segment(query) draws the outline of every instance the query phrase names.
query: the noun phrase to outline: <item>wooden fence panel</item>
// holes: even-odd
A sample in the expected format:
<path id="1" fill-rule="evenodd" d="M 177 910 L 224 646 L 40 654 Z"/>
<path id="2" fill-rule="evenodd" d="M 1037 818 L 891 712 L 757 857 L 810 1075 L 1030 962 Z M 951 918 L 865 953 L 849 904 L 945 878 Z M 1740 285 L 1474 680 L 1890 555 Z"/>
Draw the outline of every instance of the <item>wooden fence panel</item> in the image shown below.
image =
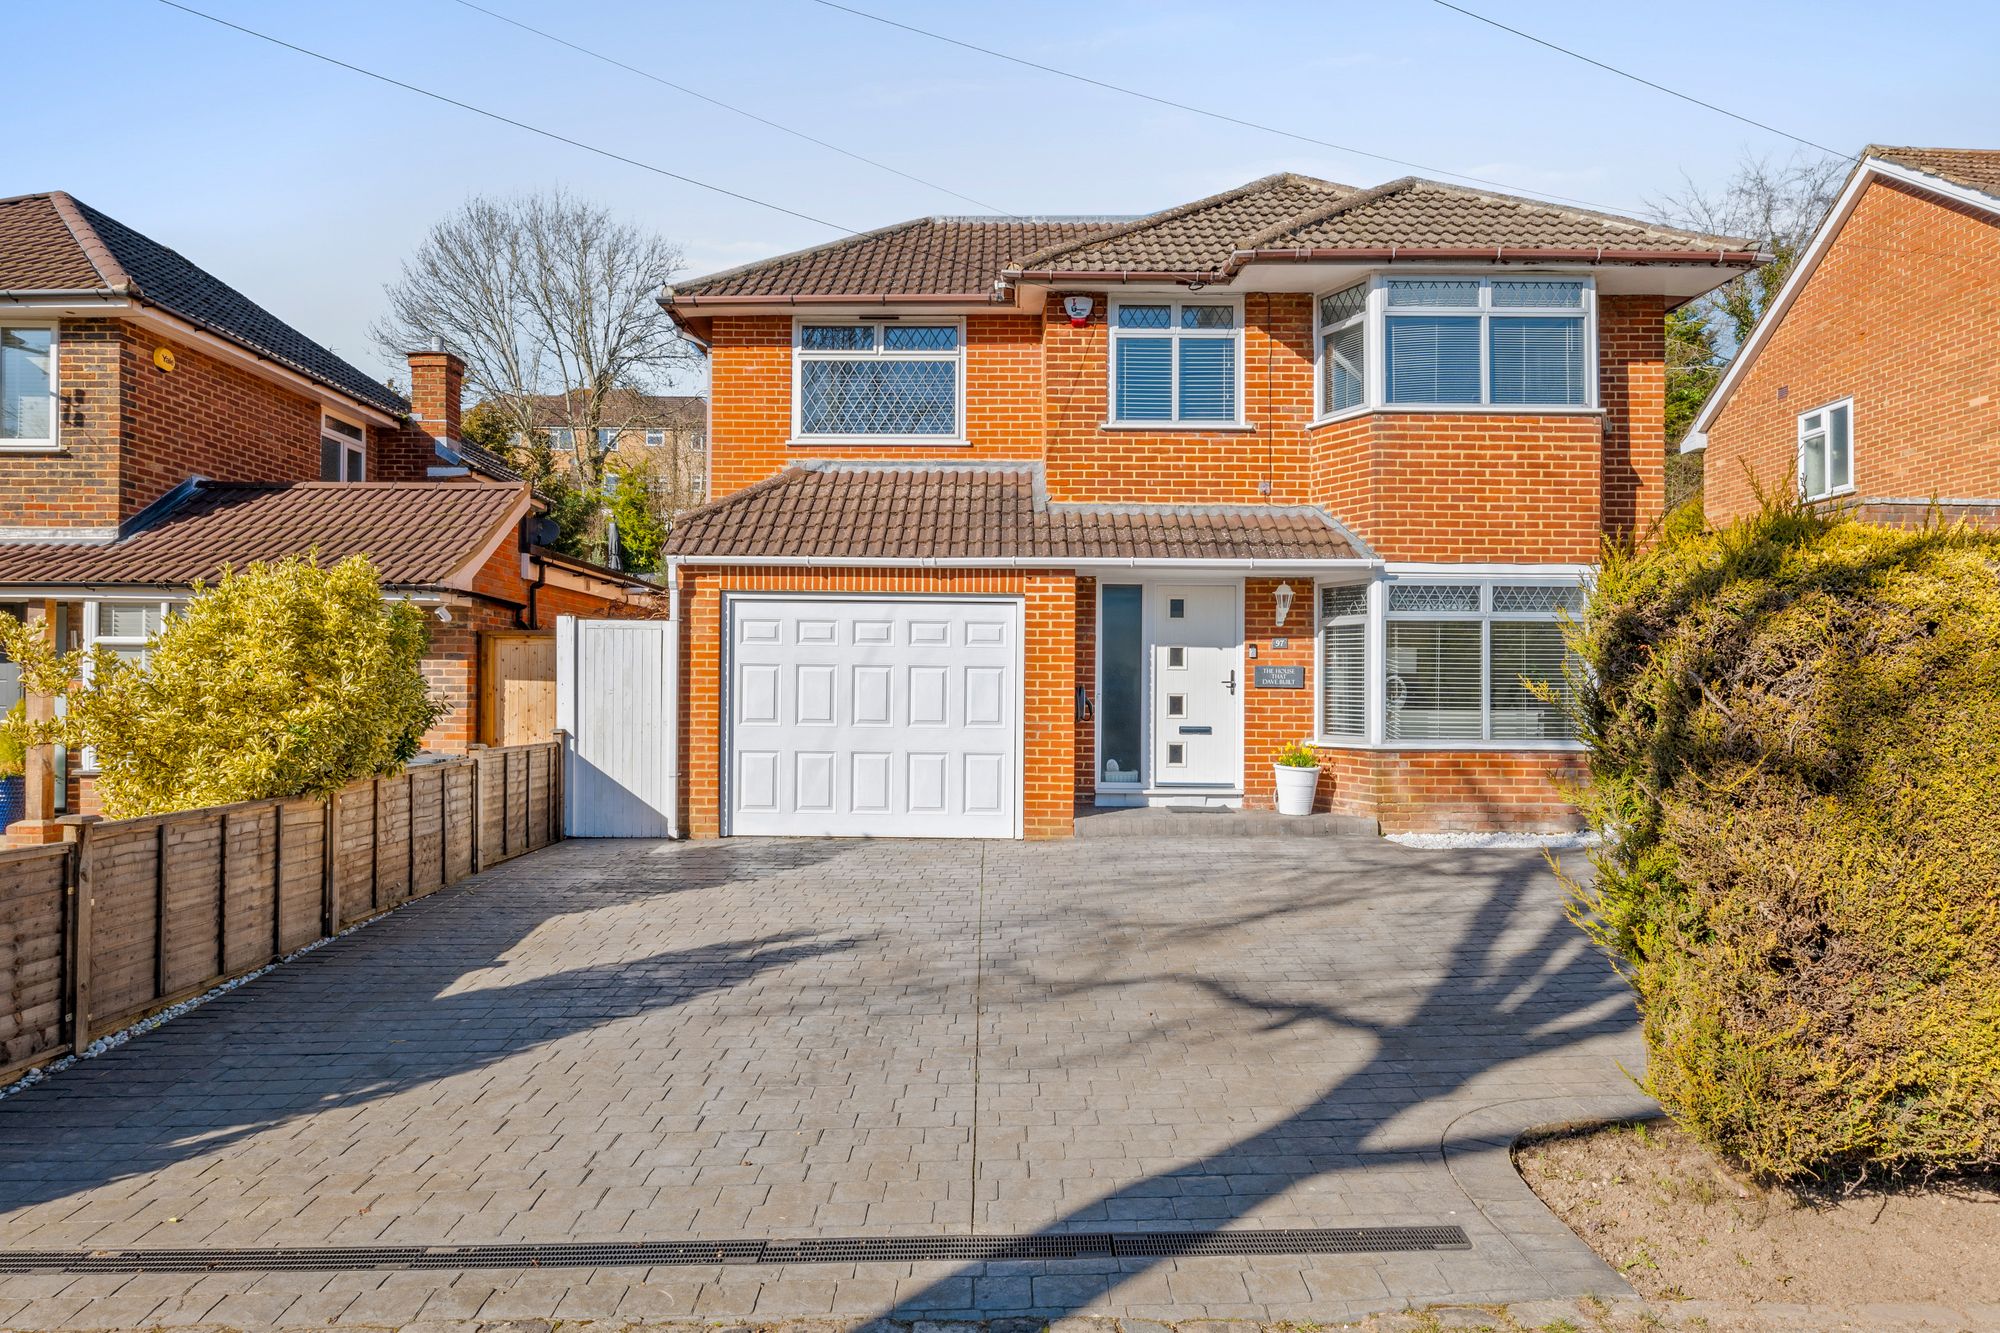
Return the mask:
<path id="1" fill-rule="evenodd" d="M 305 799 L 257 802 L 121 821 L 66 820 L 72 841 L 57 847 L 0 850 L 0 1074 L 9 1075 L 274 959 L 374 914 L 560 837 L 560 761 L 553 742 L 493 750 L 349 786 L 326 802 Z"/>
<path id="2" fill-rule="evenodd" d="M 10 1072 L 64 1050 L 64 1019 L 67 996 L 65 933 L 70 862 L 65 846 L 0 850 L 0 1071 Z"/>
<path id="3" fill-rule="evenodd" d="M 89 863 L 93 923 L 88 956 L 91 1002 L 88 1017 L 92 1031 L 101 1032 L 119 1025 L 129 1015 L 144 1013 L 157 996 L 160 817 L 103 826 L 90 841 Z"/>
<path id="4" fill-rule="evenodd" d="M 300 800 L 281 803 L 282 839 L 278 850 L 281 869 L 281 891 L 278 916 L 273 928 L 277 954 L 290 953 L 321 937 L 324 902 L 325 848 L 325 805 L 319 801 Z"/>
<path id="5" fill-rule="evenodd" d="M 157 835 L 160 855 L 164 857 L 159 869 L 164 937 L 158 958 L 156 994 L 148 999 L 161 999 L 199 988 L 204 981 L 225 971 L 219 962 L 221 929 L 223 853 L 221 827 L 213 814 L 203 810 L 197 818 L 180 817 L 161 821 Z"/>

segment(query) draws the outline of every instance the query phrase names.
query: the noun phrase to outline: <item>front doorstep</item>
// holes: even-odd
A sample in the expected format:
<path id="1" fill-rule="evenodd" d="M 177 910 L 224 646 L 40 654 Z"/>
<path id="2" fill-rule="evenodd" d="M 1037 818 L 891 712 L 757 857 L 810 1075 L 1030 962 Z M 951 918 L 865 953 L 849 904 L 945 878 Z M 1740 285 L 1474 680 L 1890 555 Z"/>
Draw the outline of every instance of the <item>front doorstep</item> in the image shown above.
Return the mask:
<path id="1" fill-rule="evenodd" d="M 1200 788 L 1174 787 L 1154 787 L 1122 791 L 1098 789 L 1093 801 L 1097 807 L 1110 809 L 1133 808 L 1177 808 L 1194 807 L 1224 809 L 1241 809 L 1245 792 L 1239 788 L 1206 787 Z"/>

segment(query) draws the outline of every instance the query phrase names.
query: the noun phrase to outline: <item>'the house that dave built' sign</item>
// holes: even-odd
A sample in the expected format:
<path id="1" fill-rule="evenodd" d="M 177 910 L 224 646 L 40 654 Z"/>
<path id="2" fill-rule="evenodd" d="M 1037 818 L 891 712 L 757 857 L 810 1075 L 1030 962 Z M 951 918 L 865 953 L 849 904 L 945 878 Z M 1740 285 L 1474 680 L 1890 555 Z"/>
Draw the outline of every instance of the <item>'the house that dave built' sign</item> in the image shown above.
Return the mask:
<path id="1" fill-rule="evenodd" d="M 1306 687 L 1306 670 L 1304 666 L 1279 665 L 1260 665 L 1254 669 L 1254 685 L 1259 688 L 1302 689 Z"/>

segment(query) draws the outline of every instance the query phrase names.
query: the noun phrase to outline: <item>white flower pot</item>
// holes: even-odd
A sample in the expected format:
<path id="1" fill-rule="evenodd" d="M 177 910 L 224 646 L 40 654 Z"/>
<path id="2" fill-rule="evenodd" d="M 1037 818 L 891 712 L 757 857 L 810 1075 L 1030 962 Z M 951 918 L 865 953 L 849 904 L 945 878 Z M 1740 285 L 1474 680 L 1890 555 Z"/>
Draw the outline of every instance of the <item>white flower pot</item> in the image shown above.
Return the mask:
<path id="1" fill-rule="evenodd" d="M 1319 767 L 1300 767 L 1274 765 L 1276 784 L 1276 801 L 1278 812 L 1285 815 L 1307 815 L 1311 813 L 1315 794 L 1321 771 Z"/>

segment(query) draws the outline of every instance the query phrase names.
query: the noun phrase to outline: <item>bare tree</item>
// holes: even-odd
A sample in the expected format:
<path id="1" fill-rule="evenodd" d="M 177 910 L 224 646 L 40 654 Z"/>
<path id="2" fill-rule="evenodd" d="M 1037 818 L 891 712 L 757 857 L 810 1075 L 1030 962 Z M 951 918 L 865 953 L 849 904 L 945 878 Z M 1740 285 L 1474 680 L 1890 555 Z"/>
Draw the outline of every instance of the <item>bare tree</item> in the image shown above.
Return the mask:
<path id="1" fill-rule="evenodd" d="M 589 494 L 601 492 L 607 446 L 598 432 L 643 427 L 648 394 L 697 361 L 698 352 L 677 333 L 656 298 L 682 262 L 681 250 L 662 236 L 614 219 L 609 210 L 556 191 L 506 198 L 476 196 L 433 228 L 387 290 L 388 313 L 370 332 L 390 356 L 439 340 L 465 360 L 469 387 L 508 418 L 517 439 L 532 444 L 553 415 L 574 432 L 575 482 Z"/>

